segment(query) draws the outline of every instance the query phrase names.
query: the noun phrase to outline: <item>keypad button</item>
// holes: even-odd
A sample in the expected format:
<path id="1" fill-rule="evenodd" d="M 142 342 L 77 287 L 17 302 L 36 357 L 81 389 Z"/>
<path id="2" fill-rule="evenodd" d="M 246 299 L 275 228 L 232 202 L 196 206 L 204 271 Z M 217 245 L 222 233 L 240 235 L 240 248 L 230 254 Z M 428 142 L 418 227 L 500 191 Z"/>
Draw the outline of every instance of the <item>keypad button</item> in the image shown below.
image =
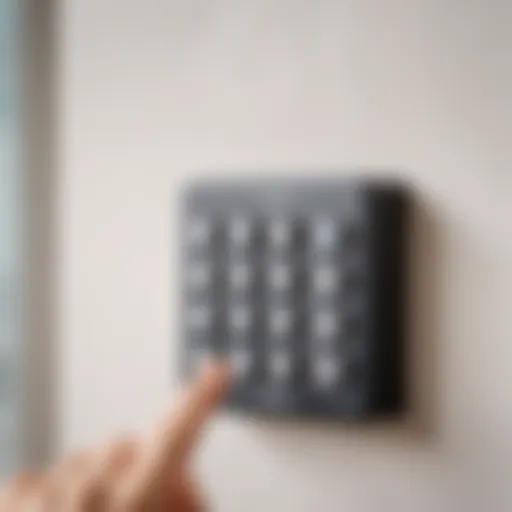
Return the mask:
<path id="1" fill-rule="evenodd" d="M 313 375 L 312 376 L 315 386 L 315 387 L 324 389 L 333 387 L 333 386 L 337 385 L 341 375 L 340 368 L 340 361 L 335 357 L 323 355 L 314 359 L 312 371 Z"/>
<path id="2" fill-rule="evenodd" d="M 293 280 L 293 272 L 291 266 L 287 264 L 273 264 L 269 269 L 268 275 L 269 285 L 271 291 L 276 292 L 286 292 L 292 290 Z"/>
<path id="3" fill-rule="evenodd" d="M 230 329 L 237 334 L 245 334 L 249 332 L 252 326 L 252 311 L 248 307 L 244 306 L 237 306 L 230 311 L 228 320 Z"/>
<path id="4" fill-rule="evenodd" d="M 194 331 L 206 331 L 210 329 L 212 325 L 213 321 L 213 314 L 210 308 L 203 306 L 197 306 L 190 309 L 188 316 L 188 324 L 190 328 Z"/>
<path id="5" fill-rule="evenodd" d="M 292 244 L 294 227 L 293 223 L 289 220 L 285 218 L 276 218 L 271 220 L 270 221 L 268 227 L 268 234 L 269 246 L 274 249 L 283 249 L 287 248 Z"/>
<path id="6" fill-rule="evenodd" d="M 229 222 L 228 229 L 229 239 L 232 245 L 239 247 L 245 247 L 249 245 L 252 239 L 254 230 L 254 222 L 248 217 L 242 216 L 235 217 Z"/>
<path id="7" fill-rule="evenodd" d="M 197 217 L 191 221 L 188 228 L 189 242 L 193 245 L 206 245 L 210 243 L 212 239 L 213 229 L 213 225 L 207 218 Z"/>
<path id="8" fill-rule="evenodd" d="M 230 286 L 233 290 L 240 291 L 244 291 L 251 287 L 253 278 L 253 269 L 249 265 L 243 264 L 234 264 L 229 270 L 229 282 Z"/>
<path id="9" fill-rule="evenodd" d="M 278 338 L 286 337 L 292 334 L 293 326 L 293 317 L 292 313 L 290 309 L 280 308 L 270 312 L 269 321 L 269 328 L 271 336 Z"/>
<path id="10" fill-rule="evenodd" d="M 312 322 L 312 328 L 314 337 L 321 340 L 332 339 L 336 337 L 338 333 L 338 318 L 336 314 L 332 311 L 322 311 L 315 313 Z"/>
<path id="11" fill-rule="evenodd" d="M 334 251 L 339 241 L 339 228 L 334 219 L 326 217 L 317 219 L 313 224 L 312 229 L 313 230 L 312 237 L 315 248 L 321 250 Z"/>
<path id="12" fill-rule="evenodd" d="M 290 355 L 285 352 L 281 351 L 279 352 L 271 352 L 269 359 L 269 369 L 271 377 L 276 380 L 281 381 L 287 380 L 291 375 L 292 367 L 292 363 Z"/>
<path id="13" fill-rule="evenodd" d="M 313 286 L 316 293 L 322 294 L 326 294 L 330 295 L 337 291 L 339 284 L 339 272 L 334 266 L 330 265 L 324 265 L 317 268 L 313 270 Z"/>
<path id="14" fill-rule="evenodd" d="M 251 354 L 249 350 L 244 348 L 236 348 L 231 351 L 229 355 L 229 361 L 235 376 L 240 379 L 247 377 L 251 370 L 252 364 L 252 359 Z"/>
<path id="15" fill-rule="evenodd" d="M 204 263 L 198 263 L 190 265 L 188 276 L 188 282 L 191 288 L 196 289 L 202 289 L 206 288 L 211 285 L 212 277 L 211 269 L 209 265 Z"/>

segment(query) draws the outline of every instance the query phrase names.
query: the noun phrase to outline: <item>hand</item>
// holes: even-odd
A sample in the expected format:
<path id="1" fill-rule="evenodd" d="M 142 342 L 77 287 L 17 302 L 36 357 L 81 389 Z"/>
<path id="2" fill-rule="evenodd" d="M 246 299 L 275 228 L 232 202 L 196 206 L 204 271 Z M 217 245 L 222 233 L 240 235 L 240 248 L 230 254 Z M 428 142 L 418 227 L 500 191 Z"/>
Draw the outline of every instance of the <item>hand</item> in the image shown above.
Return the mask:
<path id="1" fill-rule="evenodd" d="M 122 439 L 109 444 L 101 450 L 74 455 L 46 473 L 39 476 L 19 476 L 2 491 L 0 512 L 196 512 L 204 510 L 204 503 L 189 473 L 189 458 L 203 427 L 225 395 L 229 384 L 228 370 L 222 366 L 212 365 L 185 391 L 182 401 L 174 411 L 168 413 L 147 438 Z"/>

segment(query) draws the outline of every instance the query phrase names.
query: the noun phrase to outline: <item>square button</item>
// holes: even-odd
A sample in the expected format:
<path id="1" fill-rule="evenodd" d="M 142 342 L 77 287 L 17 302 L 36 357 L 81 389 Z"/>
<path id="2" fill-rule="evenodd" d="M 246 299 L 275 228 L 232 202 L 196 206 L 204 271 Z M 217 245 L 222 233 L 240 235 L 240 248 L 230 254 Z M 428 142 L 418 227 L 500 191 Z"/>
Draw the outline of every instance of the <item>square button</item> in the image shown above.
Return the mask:
<path id="1" fill-rule="evenodd" d="M 228 280 L 229 286 L 231 291 L 240 292 L 246 292 L 253 286 L 254 280 L 254 268 L 250 264 L 244 263 L 234 263 L 227 269 L 228 275 Z"/>
<path id="2" fill-rule="evenodd" d="M 292 375 L 293 367 L 293 362 L 290 353 L 282 350 L 280 351 L 270 351 L 268 359 L 268 368 L 269 374 L 271 379 L 275 381 L 284 382 L 290 379 Z"/>
<path id="3" fill-rule="evenodd" d="M 228 312 L 228 328 L 232 334 L 240 336 L 244 335 L 248 335 L 252 328 L 253 324 L 253 313 L 249 306 L 243 305 L 236 305 L 231 308 Z"/>
<path id="4" fill-rule="evenodd" d="M 274 338 L 279 339 L 287 338 L 292 335 L 294 328 L 294 318 L 293 311 L 289 308 L 280 307 L 270 311 L 268 317 L 268 323 L 269 335 Z"/>
<path id="5" fill-rule="evenodd" d="M 269 293 L 288 293 L 292 291 L 294 283 L 295 273 L 293 268 L 289 262 L 281 263 L 271 263 L 268 267 L 267 276 Z"/>
<path id="6" fill-rule="evenodd" d="M 189 287 L 194 290 L 204 291 L 212 285 L 213 279 L 213 272 L 211 266 L 209 262 L 194 262 L 189 265 L 187 279 Z"/>
<path id="7" fill-rule="evenodd" d="M 188 233 L 188 240 L 190 245 L 197 246 L 205 246 L 209 245 L 212 241 L 213 237 L 213 224 L 208 218 L 202 217 L 195 217 L 189 222 Z"/>
<path id="8" fill-rule="evenodd" d="M 339 317 L 334 310 L 321 310 L 313 314 L 312 323 L 312 328 L 313 340 L 332 340 L 338 336 L 339 330 Z"/>
<path id="9" fill-rule="evenodd" d="M 324 354 L 313 358 L 312 373 L 312 379 L 314 387 L 317 389 L 329 390 L 338 385 L 341 377 L 341 362 L 336 355 L 329 355 Z"/>
<path id="10" fill-rule="evenodd" d="M 315 294 L 322 296 L 331 296 L 335 294 L 339 291 L 340 283 L 340 272 L 339 265 L 335 265 L 332 263 L 325 263 L 314 267 L 312 270 L 312 286 Z"/>
<path id="11" fill-rule="evenodd" d="M 325 216 L 316 218 L 310 225 L 312 232 L 312 245 L 316 251 L 322 251 L 328 253 L 333 253 L 337 248 L 339 243 L 340 229 L 339 223 L 335 219 Z"/>
<path id="12" fill-rule="evenodd" d="M 236 378 L 240 379 L 244 379 L 248 377 L 252 369 L 253 364 L 253 360 L 251 352 L 247 347 L 237 347 L 231 349 L 228 356 L 234 372 Z"/>
<path id="13" fill-rule="evenodd" d="M 213 324 L 213 312 L 209 307 L 205 306 L 196 305 L 195 307 L 191 307 L 188 313 L 188 325 L 190 329 L 194 332 L 199 333 L 197 332 L 205 333 L 210 330 Z"/>

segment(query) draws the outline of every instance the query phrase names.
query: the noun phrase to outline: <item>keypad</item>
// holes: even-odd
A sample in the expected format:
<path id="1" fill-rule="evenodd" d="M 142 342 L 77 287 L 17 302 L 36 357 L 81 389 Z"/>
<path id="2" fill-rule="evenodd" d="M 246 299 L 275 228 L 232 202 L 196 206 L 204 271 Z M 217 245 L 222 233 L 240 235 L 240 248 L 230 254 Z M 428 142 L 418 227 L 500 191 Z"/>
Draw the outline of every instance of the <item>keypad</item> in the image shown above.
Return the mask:
<path id="1" fill-rule="evenodd" d="M 401 290 L 402 284 L 404 190 L 365 183 L 246 184 L 214 183 L 195 184 L 185 193 L 184 246 L 184 309 L 185 363 L 189 375 L 197 372 L 204 360 L 213 355 L 230 361 L 236 381 L 229 403 L 234 407 L 275 414 L 327 415 L 336 417 L 363 416 L 383 410 L 397 409 L 402 396 L 400 355 L 403 343 Z"/>

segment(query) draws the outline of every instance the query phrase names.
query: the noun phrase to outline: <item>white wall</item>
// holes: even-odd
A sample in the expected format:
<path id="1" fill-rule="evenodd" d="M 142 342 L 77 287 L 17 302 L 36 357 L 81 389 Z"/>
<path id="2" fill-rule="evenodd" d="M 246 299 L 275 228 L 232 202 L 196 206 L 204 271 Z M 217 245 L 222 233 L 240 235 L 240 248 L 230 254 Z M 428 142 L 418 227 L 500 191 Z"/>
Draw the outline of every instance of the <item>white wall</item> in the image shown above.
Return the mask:
<path id="1" fill-rule="evenodd" d="M 100 441 L 115 429 L 145 425 L 168 397 L 176 346 L 176 201 L 179 183 L 199 169 L 284 169 L 362 165 L 398 168 L 415 183 L 423 206 L 416 216 L 415 252 L 417 260 L 412 371 L 419 421 L 360 430 L 306 425 L 273 425 L 221 417 L 207 443 L 200 466 L 219 511 L 433 511 L 508 511 L 512 506 L 512 390 L 511 385 L 512 209 L 511 138 L 512 132 L 512 10 L 504 0 L 451 0 L 309 0 L 67 0 L 63 10 L 61 246 L 61 444 L 63 448 Z"/>

